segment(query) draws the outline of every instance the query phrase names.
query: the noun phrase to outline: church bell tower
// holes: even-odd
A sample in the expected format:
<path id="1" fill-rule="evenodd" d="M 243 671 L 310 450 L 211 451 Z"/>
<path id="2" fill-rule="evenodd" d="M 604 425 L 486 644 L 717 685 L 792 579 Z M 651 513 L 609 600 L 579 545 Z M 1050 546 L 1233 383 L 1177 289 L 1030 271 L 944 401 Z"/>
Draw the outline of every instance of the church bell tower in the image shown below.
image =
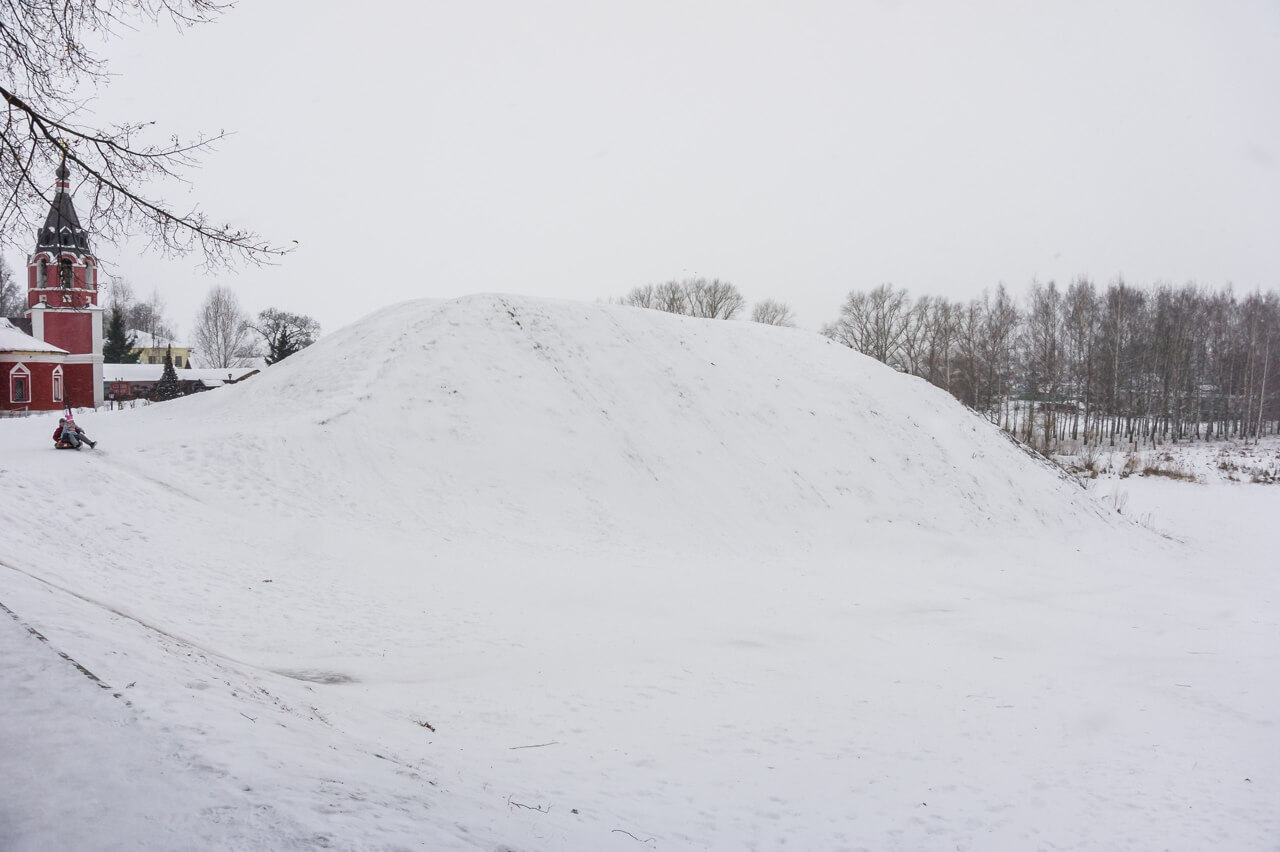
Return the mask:
<path id="1" fill-rule="evenodd" d="M 67 405 L 73 407 L 97 406 L 103 403 L 103 332 L 102 309 L 98 303 L 98 264 L 91 251 L 87 232 L 80 225 L 70 194 L 69 172 L 64 161 L 57 171 L 56 191 L 44 225 L 36 234 L 36 247 L 28 262 L 28 308 L 25 315 L 31 320 L 31 336 L 68 351 L 64 368 Z"/>

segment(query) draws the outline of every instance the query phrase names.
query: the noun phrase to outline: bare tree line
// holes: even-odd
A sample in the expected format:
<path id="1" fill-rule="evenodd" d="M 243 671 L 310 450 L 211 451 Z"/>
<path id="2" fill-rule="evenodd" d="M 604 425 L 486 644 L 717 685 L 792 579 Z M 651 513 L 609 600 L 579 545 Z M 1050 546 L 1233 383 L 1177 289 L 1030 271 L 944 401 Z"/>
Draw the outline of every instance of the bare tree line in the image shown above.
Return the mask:
<path id="1" fill-rule="evenodd" d="M 739 316 L 748 302 L 735 285 L 722 279 L 688 278 L 635 287 L 617 302 L 625 305 L 708 319 L 732 320 Z M 776 300 L 766 299 L 754 305 L 750 317 L 752 322 L 787 327 L 795 327 L 795 316 L 790 307 Z"/>
<path id="2" fill-rule="evenodd" d="M 727 320 L 732 319 L 745 307 L 745 299 L 733 284 L 719 279 L 692 278 L 681 281 L 672 281 L 633 288 L 623 299 L 623 303 L 628 305 L 696 317 Z"/>
<path id="3" fill-rule="evenodd" d="M 1118 280 L 1102 288 L 1082 277 L 1063 289 L 1052 283 L 1033 283 L 1021 300 L 1015 300 L 1003 285 L 968 303 L 925 295 L 913 300 L 905 290 L 888 285 L 848 294 L 839 319 L 822 329 L 826 336 L 946 390 L 1005 429 L 1047 450 L 1067 441 L 1112 444 L 1256 436 L 1280 432 L 1280 297 L 1275 291 L 1238 296 L 1229 287 L 1215 292 L 1196 285 L 1137 287 Z"/>

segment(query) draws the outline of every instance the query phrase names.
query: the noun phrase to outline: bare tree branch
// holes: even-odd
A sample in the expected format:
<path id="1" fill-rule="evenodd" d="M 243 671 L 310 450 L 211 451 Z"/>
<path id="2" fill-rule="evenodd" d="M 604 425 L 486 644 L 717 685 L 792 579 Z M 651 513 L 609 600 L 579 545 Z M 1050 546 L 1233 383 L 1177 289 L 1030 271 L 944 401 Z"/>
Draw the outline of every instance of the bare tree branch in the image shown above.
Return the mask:
<path id="1" fill-rule="evenodd" d="M 188 140 L 171 137 L 160 143 L 149 141 L 155 122 L 144 121 L 91 127 L 77 120 L 89 103 L 82 94 L 109 83 L 107 65 L 88 45 L 140 24 L 168 20 L 180 29 L 210 21 L 228 7 L 212 0 L 0 0 L 0 100 L 3 104 L 0 137 L 0 237 L 6 244 L 26 246 L 25 235 L 33 232 L 53 199 L 52 180 L 55 169 L 65 161 L 90 192 L 86 224 L 98 237 L 114 243 L 133 233 L 148 236 L 151 246 L 170 256 L 197 252 L 209 267 L 268 262 L 288 252 L 290 248 L 272 244 L 255 232 L 214 221 L 197 207 L 182 211 L 143 189 L 154 183 L 185 183 L 185 176 L 227 133 L 221 132 Z"/>

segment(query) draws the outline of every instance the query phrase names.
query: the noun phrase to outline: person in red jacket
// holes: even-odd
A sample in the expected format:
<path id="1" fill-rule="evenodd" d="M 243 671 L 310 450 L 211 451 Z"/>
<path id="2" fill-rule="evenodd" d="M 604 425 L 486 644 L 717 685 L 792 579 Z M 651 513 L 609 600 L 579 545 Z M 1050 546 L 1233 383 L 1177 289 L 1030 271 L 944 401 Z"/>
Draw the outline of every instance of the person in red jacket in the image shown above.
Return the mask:
<path id="1" fill-rule="evenodd" d="M 91 448 L 96 446 L 96 442 L 89 439 L 82 429 L 75 424 L 73 420 L 66 418 L 60 418 L 53 436 L 56 446 L 65 446 L 79 450 L 81 443 L 87 443 Z"/>

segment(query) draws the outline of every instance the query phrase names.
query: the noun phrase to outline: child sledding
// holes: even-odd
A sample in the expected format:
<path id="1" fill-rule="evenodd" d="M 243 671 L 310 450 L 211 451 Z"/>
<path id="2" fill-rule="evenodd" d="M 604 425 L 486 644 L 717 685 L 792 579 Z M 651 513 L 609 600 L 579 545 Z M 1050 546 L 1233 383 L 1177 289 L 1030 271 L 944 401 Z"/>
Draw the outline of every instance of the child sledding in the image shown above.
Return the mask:
<path id="1" fill-rule="evenodd" d="M 69 417 L 59 418 L 58 425 L 53 434 L 56 449 L 71 449 L 80 450 L 82 445 L 86 444 L 92 448 L 96 447 L 97 442 L 88 438 L 84 431 Z"/>

